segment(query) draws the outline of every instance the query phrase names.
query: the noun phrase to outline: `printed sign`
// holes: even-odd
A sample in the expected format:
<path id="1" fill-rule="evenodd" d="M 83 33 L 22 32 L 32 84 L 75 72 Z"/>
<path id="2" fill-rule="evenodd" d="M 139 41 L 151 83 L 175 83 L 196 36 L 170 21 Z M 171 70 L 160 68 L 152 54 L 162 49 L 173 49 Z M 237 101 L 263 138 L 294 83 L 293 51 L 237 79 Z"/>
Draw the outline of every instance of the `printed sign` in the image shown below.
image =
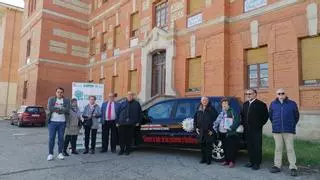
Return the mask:
<path id="1" fill-rule="evenodd" d="M 246 12 L 262 7 L 266 5 L 267 5 L 267 0 L 245 0 L 244 9 L 245 13 Z"/>
<path id="2" fill-rule="evenodd" d="M 104 92 L 104 85 L 102 84 L 87 83 L 83 83 L 73 82 L 72 85 L 72 98 L 76 98 L 78 101 L 78 105 L 81 112 L 82 112 L 84 108 L 88 103 L 88 99 L 90 95 L 96 96 L 97 99 L 96 102 L 100 106 L 101 106 L 104 100 L 104 96 L 103 98 Z"/>
<path id="3" fill-rule="evenodd" d="M 187 28 L 189 28 L 197 25 L 202 24 L 203 21 L 202 14 L 201 12 L 200 14 L 198 14 L 194 16 L 188 18 L 187 24 Z"/>

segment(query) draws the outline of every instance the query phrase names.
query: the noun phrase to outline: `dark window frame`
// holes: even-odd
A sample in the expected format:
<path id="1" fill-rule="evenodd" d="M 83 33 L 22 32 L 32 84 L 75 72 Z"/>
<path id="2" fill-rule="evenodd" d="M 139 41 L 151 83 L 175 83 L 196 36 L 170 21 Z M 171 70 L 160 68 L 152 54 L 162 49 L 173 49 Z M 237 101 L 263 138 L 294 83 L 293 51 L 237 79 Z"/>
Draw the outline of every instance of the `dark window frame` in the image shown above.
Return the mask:
<path id="1" fill-rule="evenodd" d="M 248 71 L 247 76 L 248 81 L 247 84 L 248 88 L 253 88 L 262 89 L 269 88 L 269 73 L 268 73 L 267 73 L 267 77 L 261 77 L 261 71 L 263 70 L 267 70 L 267 72 L 269 71 L 269 64 L 267 63 L 260 63 L 256 64 L 253 64 L 247 65 L 247 73 Z M 251 74 L 250 67 L 252 66 L 256 66 L 256 78 L 251 78 L 250 75 Z M 264 80 L 262 79 L 267 79 L 267 86 L 262 86 L 261 84 L 261 80 Z M 256 86 L 251 86 L 251 80 L 254 79 L 255 79 L 256 83 Z M 261 65 L 267 65 L 268 67 L 266 68 L 261 68 Z"/>

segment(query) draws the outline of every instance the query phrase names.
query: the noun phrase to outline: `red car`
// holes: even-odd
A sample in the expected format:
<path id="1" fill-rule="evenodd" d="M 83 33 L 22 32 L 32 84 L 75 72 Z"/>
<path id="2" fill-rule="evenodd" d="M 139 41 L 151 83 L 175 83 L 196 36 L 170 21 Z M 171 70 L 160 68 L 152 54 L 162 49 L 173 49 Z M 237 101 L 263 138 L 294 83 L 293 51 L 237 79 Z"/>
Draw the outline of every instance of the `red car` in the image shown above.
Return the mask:
<path id="1" fill-rule="evenodd" d="M 17 111 L 13 111 L 10 120 L 11 118 L 11 125 L 17 124 L 20 128 L 21 127 L 28 125 L 36 125 L 45 126 L 46 122 L 46 113 L 44 107 L 38 106 L 21 106 Z"/>

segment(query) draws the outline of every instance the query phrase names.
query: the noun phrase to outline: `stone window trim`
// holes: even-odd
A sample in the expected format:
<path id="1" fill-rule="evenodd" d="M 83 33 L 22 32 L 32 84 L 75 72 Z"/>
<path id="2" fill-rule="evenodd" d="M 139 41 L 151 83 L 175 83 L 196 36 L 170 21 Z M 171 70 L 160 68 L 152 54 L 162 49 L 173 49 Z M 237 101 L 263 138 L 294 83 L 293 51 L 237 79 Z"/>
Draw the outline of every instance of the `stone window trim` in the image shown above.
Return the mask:
<path id="1" fill-rule="evenodd" d="M 104 84 L 104 82 L 106 79 L 107 78 L 103 77 L 99 79 L 99 83 L 102 84 Z"/>

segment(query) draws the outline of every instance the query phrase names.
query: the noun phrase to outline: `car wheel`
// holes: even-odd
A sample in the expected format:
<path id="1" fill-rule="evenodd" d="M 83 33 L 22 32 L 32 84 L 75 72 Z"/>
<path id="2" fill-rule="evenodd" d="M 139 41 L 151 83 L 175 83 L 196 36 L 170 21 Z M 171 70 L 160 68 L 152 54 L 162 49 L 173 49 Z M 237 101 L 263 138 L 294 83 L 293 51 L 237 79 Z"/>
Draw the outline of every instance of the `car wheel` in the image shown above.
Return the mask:
<path id="1" fill-rule="evenodd" d="M 18 127 L 23 127 L 23 124 L 21 120 L 18 120 L 18 125 L 17 123 Z"/>
<path id="2" fill-rule="evenodd" d="M 220 162 L 224 160 L 225 156 L 224 151 L 222 145 L 222 141 L 220 140 L 218 140 L 213 143 L 212 157 L 214 161 Z"/>
<path id="3" fill-rule="evenodd" d="M 10 124 L 13 125 L 14 125 L 14 123 L 12 119 Z"/>

